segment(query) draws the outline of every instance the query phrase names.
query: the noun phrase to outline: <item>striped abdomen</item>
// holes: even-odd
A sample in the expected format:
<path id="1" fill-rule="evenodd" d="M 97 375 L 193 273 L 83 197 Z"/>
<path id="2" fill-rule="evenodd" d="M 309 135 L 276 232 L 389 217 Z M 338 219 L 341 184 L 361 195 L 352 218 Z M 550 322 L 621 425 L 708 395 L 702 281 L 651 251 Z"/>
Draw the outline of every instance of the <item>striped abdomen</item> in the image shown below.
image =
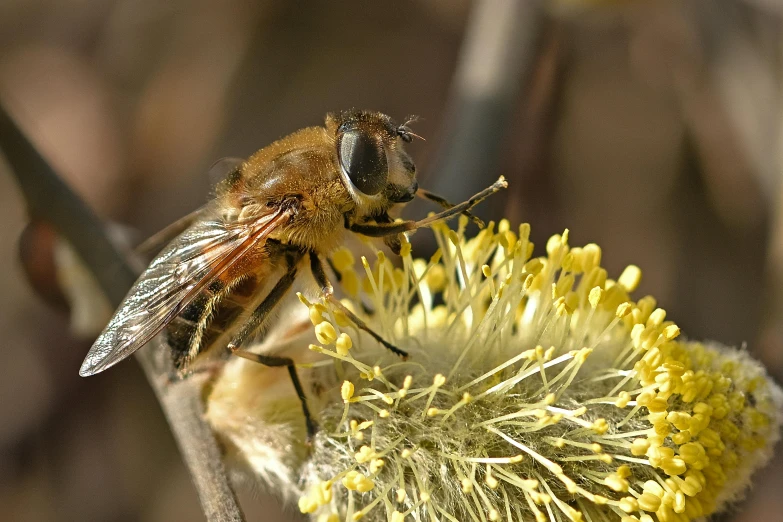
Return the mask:
<path id="1" fill-rule="evenodd" d="M 260 279 L 256 274 L 249 275 L 227 283 L 221 280 L 216 280 L 196 296 L 174 320 L 164 329 L 175 367 L 179 370 L 183 370 L 200 354 L 206 352 L 220 344 L 224 346 L 229 341 L 227 337 L 241 325 L 243 314 L 253 305 L 258 292 L 261 288 Z"/>

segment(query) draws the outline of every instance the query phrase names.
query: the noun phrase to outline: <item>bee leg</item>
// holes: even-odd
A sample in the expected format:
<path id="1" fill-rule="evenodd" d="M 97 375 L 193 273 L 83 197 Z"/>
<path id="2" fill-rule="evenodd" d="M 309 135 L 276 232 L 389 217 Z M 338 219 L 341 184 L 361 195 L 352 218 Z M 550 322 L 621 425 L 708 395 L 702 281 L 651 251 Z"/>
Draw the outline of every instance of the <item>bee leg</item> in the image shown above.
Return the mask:
<path id="1" fill-rule="evenodd" d="M 416 196 L 434 202 L 447 210 L 456 206 L 444 198 L 424 189 L 420 188 L 416 192 Z M 471 219 L 479 228 L 483 228 L 486 224 L 482 220 L 468 210 L 461 213 Z"/>
<path id="2" fill-rule="evenodd" d="M 301 404 L 306 423 L 307 437 L 309 441 L 313 439 L 317 431 L 318 427 L 311 414 L 308 407 L 306 394 L 296 371 L 294 360 L 286 357 L 269 356 L 234 348 L 231 352 L 240 357 L 271 367 L 277 367 L 284 366 L 287 368 L 289 375 Z"/>
<path id="3" fill-rule="evenodd" d="M 327 257 L 327 262 L 329 265 L 338 283 L 342 281 L 342 276 L 338 270 L 337 269 L 332 259 Z"/>
<path id="4" fill-rule="evenodd" d="M 429 226 L 436 222 L 449 219 L 470 209 L 490 196 L 502 189 L 507 187 L 507 181 L 501 176 L 494 184 L 487 188 L 476 194 L 466 201 L 458 204 L 446 210 L 434 215 L 418 221 L 407 220 L 407 221 L 388 223 L 366 224 L 348 223 L 349 230 L 364 235 L 372 237 L 384 237 L 390 235 L 406 232 Z"/>
<path id="5" fill-rule="evenodd" d="M 317 430 L 317 425 L 314 421 L 309 409 L 306 396 L 292 359 L 285 357 L 273 356 L 254 353 L 246 350 L 242 350 L 241 346 L 254 334 L 281 299 L 291 287 L 295 279 L 297 272 L 296 265 L 303 255 L 298 252 L 288 258 L 289 267 L 286 274 L 282 276 L 269 293 L 229 342 L 227 347 L 235 355 L 271 367 L 286 366 L 301 404 L 306 423 L 308 440 L 312 440 Z"/>
<path id="6" fill-rule="evenodd" d="M 383 241 L 390 250 L 396 255 L 400 256 L 402 242 L 400 233 L 393 235 L 388 235 L 383 237 Z M 379 216 L 375 216 L 375 222 L 385 224 L 394 222 L 392 218 L 388 215 L 389 214 L 385 212 Z"/>
<path id="7" fill-rule="evenodd" d="M 383 339 L 380 335 L 375 332 L 363 321 L 339 301 L 334 295 L 334 290 L 332 285 L 328 280 L 322 263 L 316 252 L 310 251 L 310 265 L 312 273 L 324 296 L 330 303 L 342 312 L 360 329 L 366 332 L 386 348 L 397 355 L 406 360 L 409 354 Z"/>

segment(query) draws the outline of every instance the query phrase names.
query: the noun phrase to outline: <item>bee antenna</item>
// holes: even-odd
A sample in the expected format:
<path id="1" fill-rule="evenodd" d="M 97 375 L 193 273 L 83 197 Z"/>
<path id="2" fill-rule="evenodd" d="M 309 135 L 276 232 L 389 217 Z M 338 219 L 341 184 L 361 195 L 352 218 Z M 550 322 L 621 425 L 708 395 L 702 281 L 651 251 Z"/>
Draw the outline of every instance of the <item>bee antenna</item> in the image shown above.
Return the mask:
<path id="1" fill-rule="evenodd" d="M 404 141 L 408 143 L 412 141 L 412 138 L 417 138 L 426 141 L 423 137 L 415 133 L 410 129 L 409 124 L 413 123 L 419 120 L 419 116 L 411 115 L 407 116 L 405 122 L 397 128 L 397 133 Z"/>
<path id="2" fill-rule="evenodd" d="M 419 116 L 415 115 L 408 115 L 405 120 L 405 122 L 401 126 L 406 127 L 410 124 L 414 123 L 420 119 Z"/>

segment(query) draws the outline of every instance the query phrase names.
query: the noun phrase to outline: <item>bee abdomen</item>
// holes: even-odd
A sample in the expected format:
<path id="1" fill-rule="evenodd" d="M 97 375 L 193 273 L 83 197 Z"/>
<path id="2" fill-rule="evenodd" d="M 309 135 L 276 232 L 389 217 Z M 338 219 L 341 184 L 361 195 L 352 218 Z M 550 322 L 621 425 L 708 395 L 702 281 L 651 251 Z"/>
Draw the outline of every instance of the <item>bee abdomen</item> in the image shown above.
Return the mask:
<path id="1" fill-rule="evenodd" d="M 174 365 L 180 371 L 185 370 L 190 363 L 201 354 L 210 350 L 225 333 L 233 330 L 244 309 L 241 297 L 252 294 L 250 287 L 255 287 L 255 278 L 246 278 L 238 284 L 228 285 L 219 280 L 215 281 L 207 288 L 197 295 L 166 328 L 166 336 Z"/>

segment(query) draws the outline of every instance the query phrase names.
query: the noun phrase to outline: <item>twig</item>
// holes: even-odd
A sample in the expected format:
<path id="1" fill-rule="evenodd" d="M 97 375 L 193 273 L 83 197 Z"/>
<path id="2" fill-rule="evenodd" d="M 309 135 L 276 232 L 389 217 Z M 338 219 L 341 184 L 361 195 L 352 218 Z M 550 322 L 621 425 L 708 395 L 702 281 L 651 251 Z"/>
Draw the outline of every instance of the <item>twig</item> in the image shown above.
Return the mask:
<path id="1" fill-rule="evenodd" d="M 104 292 L 113 304 L 118 305 L 136 279 L 136 275 L 123 257 L 107 237 L 103 226 L 93 213 L 57 175 L 23 134 L 4 108 L 0 105 L 0 147 L 12 167 L 12 171 L 22 190 L 31 216 L 44 219 L 62 236 L 70 242 L 81 258 L 92 271 Z"/>
<path id="2" fill-rule="evenodd" d="M 31 217 L 44 220 L 53 226 L 58 233 L 68 241 L 95 276 L 102 289 L 114 305 L 118 305 L 137 277 L 130 264 L 110 240 L 101 222 L 76 194 L 64 183 L 24 135 L 0 104 L 0 146 L 25 197 Z M 196 488 L 206 517 L 209 522 L 243 521 L 244 517 L 227 477 L 218 445 L 210 428 L 203 419 L 202 382 L 198 379 L 172 380 L 172 364 L 158 338 L 136 354 L 165 414 Z"/>
<path id="3" fill-rule="evenodd" d="M 192 376 L 185 380 L 172 381 L 167 377 L 173 373 L 171 361 L 159 336 L 153 340 L 145 350 L 140 350 L 137 357 L 149 380 L 158 379 L 152 386 L 164 412 L 198 493 L 206 519 L 210 522 L 242 522 L 244 518 L 233 490 L 227 478 L 220 451 L 210 427 L 204 420 L 202 389 L 204 382 L 202 376 Z"/>

